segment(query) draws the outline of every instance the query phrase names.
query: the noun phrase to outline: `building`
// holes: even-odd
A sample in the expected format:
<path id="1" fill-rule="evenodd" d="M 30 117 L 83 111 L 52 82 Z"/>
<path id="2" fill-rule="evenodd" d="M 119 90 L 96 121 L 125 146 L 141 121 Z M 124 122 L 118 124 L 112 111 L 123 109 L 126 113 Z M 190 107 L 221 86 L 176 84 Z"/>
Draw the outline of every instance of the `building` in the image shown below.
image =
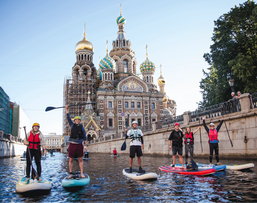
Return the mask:
<path id="1" fill-rule="evenodd" d="M 16 104 L 17 103 L 12 103 L 11 106 L 13 114 L 12 125 L 12 135 L 22 139 L 26 138 L 25 137 L 25 132 L 23 127 L 25 126 L 27 130 L 27 132 L 32 128 L 30 124 L 30 121 L 28 117 L 23 110 L 20 105 Z"/>
<path id="2" fill-rule="evenodd" d="M 120 10 L 120 15 L 116 21 L 118 28 L 117 38 L 112 43 L 112 50 L 108 52 L 108 43 L 107 41 L 106 55 L 100 62 L 97 70 L 93 63 L 93 44 L 87 40 L 85 30 L 83 39 L 76 44 L 76 61 L 72 69 L 72 78 L 65 81 L 64 86 L 64 105 L 74 105 L 69 108 L 70 116 L 73 118 L 78 115 L 83 119 L 81 121 L 86 131 L 89 140 L 103 136 L 121 136 L 126 128 L 134 121 L 138 121 L 138 126 L 144 131 L 152 130 L 152 124 L 159 122 L 168 117 L 174 117 L 176 114 L 176 104 L 174 100 L 170 100 L 165 92 L 165 80 L 161 73 L 158 82 L 160 91 L 154 81 L 154 75 L 156 67 L 154 63 L 148 58 L 148 50 L 146 45 L 146 59 L 140 64 L 141 78 L 137 75 L 137 62 L 135 53 L 132 49 L 130 40 L 126 37 L 124 29 L 126 21 Z M 64 136 L 69 134 L 69 126 L 64 112 Z M 85 105 L 75 105 L 80 102 Z"/>
<path id="3" fill-rule="evenodd" d="M 0 89 L 0 131 L 2 131 L 6 134 L 11 134 L 11 130 L 12 114 L 12 110 L 10 108 L 10 101 L 9 97 L 5 92 L 1 86 Z"/>
<path id="4" fill-rule="evenodd" d="M 56 135 L 56 133 L 51 133 L 48 135 L 44 135 L 45 142 L 45 146 L 47 150 L 52 150 L 59 151 L 61 150 L 62 140 L 62 136 L 60 135 Z"/>

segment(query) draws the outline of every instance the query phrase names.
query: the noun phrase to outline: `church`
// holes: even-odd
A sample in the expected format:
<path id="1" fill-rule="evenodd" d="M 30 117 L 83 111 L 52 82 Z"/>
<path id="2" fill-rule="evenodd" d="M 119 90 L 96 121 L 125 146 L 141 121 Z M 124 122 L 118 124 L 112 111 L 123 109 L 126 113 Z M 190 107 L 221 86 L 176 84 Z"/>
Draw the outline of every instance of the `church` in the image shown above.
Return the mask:
<path id="1" fill-rule="evenodd" d="M 137 74 L 137 62 L 134 51 L 132 50 L 130 40 L 126 38 L 124 29 L 126 21 L 120 10 L 120 15 L 116 20 L 118 31 L 117 37 L 112 43 L 112 49 L 109 53 L 107 42 L 106 56 L 100 60 L 99 66 L 96 68 L 93 63 L 94 48 L 92 43 L 87 40 L 85 30 L 84 33 L 84 38 L 76 44 L 76 61 L 72 69 L 72 77 L 69 79 L 65 79 L 63 93 L 64 105 L 74 105 L 69 107 L 69 112 L 71 117 L 80 116 L 89 141 L 93 139 L 103 137 L 107 138 L 111 136 L 116 137 L 121 137 L 126 128 L 130 128 L 133 121 L 138 121 L 138 126 L 143 132 L 152 130 L 153 124 L 160 123 L 166 118 L 170 118 L 176 116 L 176 104 L 174 100 L 169 99 L 165 92 L 165 80 L 161 71 L 158 80 L 159 91 L 157 86 L 154 82 L 155 64 L 148 58 L 147 45 L 146 48 L 146 59 L 140 65 L 140 70 L 141 74 Z M 69 127 L 65 112 L 63 112 L 63 135 L 69 135 Z M 86 104 L 84 105 L 75 105 L 79 102 Z"/>

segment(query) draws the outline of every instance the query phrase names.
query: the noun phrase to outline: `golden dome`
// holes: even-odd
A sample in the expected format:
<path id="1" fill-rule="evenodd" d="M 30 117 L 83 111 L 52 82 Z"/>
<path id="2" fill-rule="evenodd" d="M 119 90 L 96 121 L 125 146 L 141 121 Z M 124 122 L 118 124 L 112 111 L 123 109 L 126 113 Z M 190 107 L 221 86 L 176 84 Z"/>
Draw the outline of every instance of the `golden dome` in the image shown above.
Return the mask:
<path id="1" fill-rule="evenodd" d="M 165 95 L 163 98 L 163 102 L 167 102 L 168 99 Z"/>
<path id="2" fill-rule="evenodd" d="M 165 84 L 165 79 L 163 78 L 159 78 L 158 80 L 158 84 Z"/>
<path id="3" fill-rule="evenodd" d="M 83 40 L 79 41 L 76 45 L 76 51 L 85 49 L 93 51 L 93 47 L 92 43 L 86 40 L 86 36 L 84 36 Z"/>

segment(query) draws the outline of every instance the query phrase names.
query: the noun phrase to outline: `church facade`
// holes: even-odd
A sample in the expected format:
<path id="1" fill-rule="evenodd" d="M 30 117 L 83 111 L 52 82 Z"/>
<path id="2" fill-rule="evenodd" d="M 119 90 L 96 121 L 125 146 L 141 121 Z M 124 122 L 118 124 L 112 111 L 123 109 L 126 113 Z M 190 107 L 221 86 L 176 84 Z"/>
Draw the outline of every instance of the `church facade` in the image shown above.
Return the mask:
<path id="1" fill-rule="evenodd" d="M 146 45 L 146 59 L 140 65 L 141 76 L 137 75 L 137 61 L 135 57 L 135 53 L 131 47 L 131 42 L 126 37 L 124 29 L 126 21 L 121 12 L 116 21 L 118 28 L 118 33 L 117 37 L 112 43 L 112 49 L 110 53 L 106 47 L 106 56 L 100 60 L 98 70 L 93 63 L 93 44 L 87 40 L 84 31 L 84 37 L 76 46 L 76 62 L 72 69 L 72 79 L 65 79 L 64 88 L 64 105 L 74 105 L 69 107 L 69 111 L 72 118 L 76 116 L 81 116 L 81 121 L 86 131 L 89 140 L 101 137 L 107 137 L 112 135 L 116 136 L 120 136 L 126 128 L 130 127 L 133 121 L 137 121 L 139 127 L 144 131 L 152 130 L 152 123 L 161 122 L 164 118 L 176 116 L 176 104 L 174 100 L 170 100 L 165 92 L 165 80 L 161 73 L 158 79 L 159 91 L 157 86 L 154 82 L 155 64 L 149 60 Z M 69 128 L 65 113 L 64 114 L 64 123 L 63 127 L 64 135 L 69 135 Z M 85 105 L 75 105 L 79 102 L 84 102 Z"/>

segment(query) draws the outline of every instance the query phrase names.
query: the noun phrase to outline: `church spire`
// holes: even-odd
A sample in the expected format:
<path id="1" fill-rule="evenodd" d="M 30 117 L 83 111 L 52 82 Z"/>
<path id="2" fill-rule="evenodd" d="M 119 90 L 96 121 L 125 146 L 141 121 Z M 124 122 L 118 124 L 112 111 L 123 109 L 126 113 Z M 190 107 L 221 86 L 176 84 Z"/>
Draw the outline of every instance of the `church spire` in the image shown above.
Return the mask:
<path id="1" fill-rule="evenodd" d="M 148 60 L 148 49 L 147 51 L 148 46 L 147 44 L 145 50 L 146 48 L 146 57 Z"/>
<path id="2" fill-rule="evenodd" d="M 106 55 L 108 55 L 108 39 L 106 42 Z"/>

